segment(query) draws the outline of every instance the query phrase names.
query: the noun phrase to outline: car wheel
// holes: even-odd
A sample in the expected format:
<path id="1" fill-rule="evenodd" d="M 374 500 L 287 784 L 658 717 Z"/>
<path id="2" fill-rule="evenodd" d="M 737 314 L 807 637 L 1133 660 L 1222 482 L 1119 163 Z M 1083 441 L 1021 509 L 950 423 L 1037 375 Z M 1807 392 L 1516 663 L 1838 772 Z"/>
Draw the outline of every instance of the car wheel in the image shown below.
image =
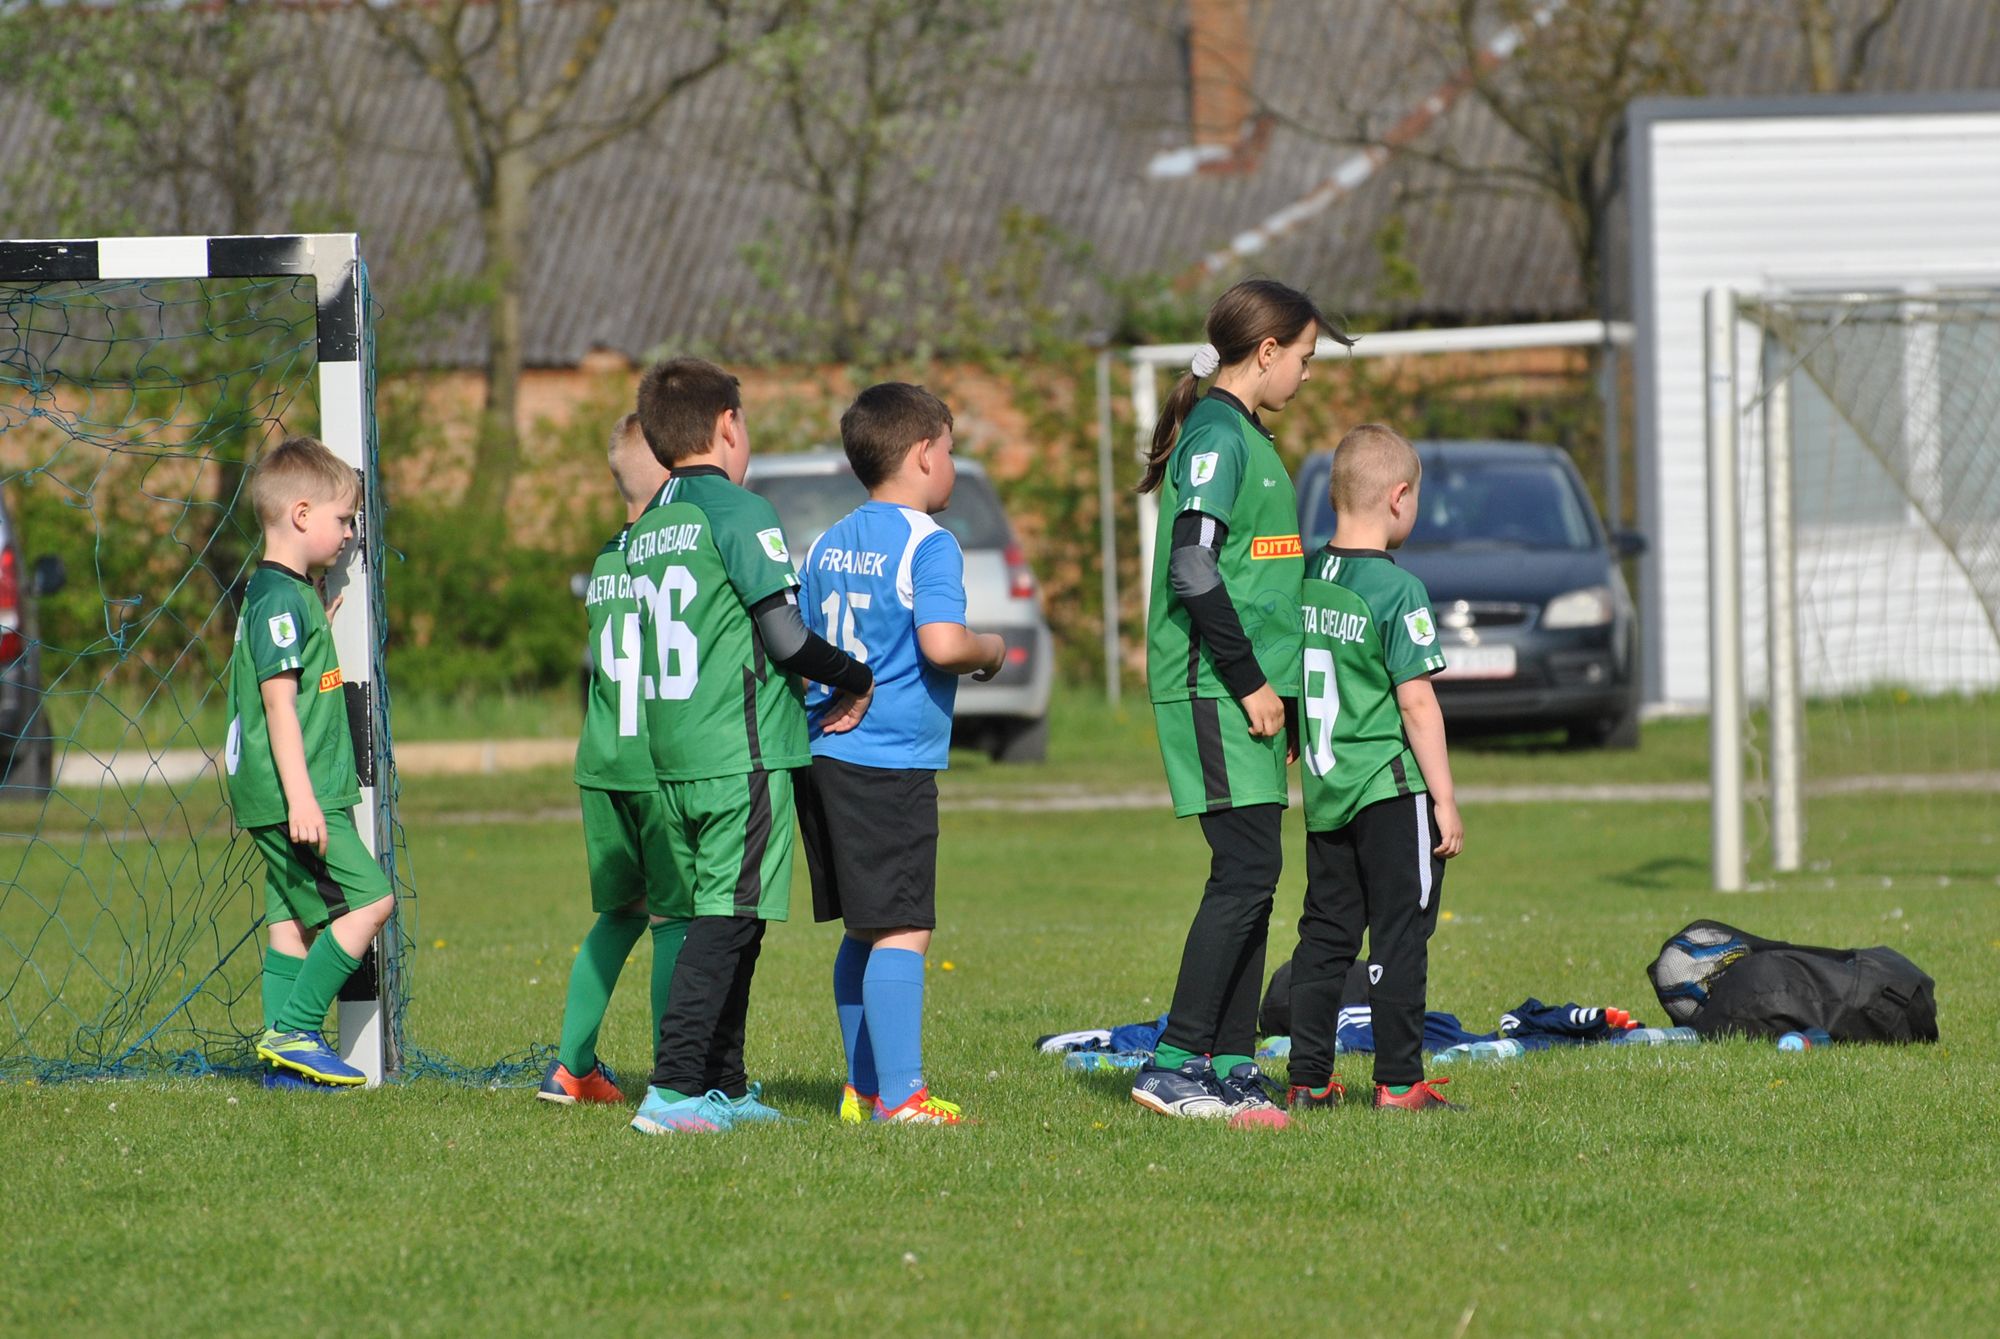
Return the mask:
<path id="1" fill-rule="evenodd" d="M 997 731 L 991 755 L 996 762 L 1009 763 L 1039 763 L 1046 760 L 1049 732 L 1048 719 L 1044 717 L 1031 721 L 1015 722 Z"/>
<path id="2" fill-rule="evenodd" d="M 1634 749 L 1640 744 L 1640 724 L 1637 710 L 1635 706 L 1616 716 L 1603 718 L 1569 727 L 1569 745 L 1579 748 Z"/>
<path id="3" fill-rule="evenodd" d="M 27 737 L 17 741 L 12 755 L 0 770 L 0 790 L 25 790 L 44 792 L 50 789 L 52 784 L 52 739 L 45 737 Z"/>

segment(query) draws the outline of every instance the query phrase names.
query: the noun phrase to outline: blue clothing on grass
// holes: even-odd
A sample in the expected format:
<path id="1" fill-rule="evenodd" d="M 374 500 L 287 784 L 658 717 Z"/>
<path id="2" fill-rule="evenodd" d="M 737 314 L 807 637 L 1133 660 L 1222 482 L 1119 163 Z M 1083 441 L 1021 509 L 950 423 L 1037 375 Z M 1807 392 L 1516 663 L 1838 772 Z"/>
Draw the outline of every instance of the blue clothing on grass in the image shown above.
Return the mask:
<path id="1" fill-rule="evenodd" d="M 809 549 L 800 570 L 800 600 L 808 628 L 868 665 L 875 678 L 874 697 L 861 723 L 851 731 L 830 736 L 819 731 L 819 715 L 834 693 L 823 685 L 808 685 L 812 753 L 860 766 L 890 769 L 946 769 L 958 675 L 936 669 L 922 656 L 915 630 L 924 623 L 965 623 L 964 560 L 957 538 L 922 511 L 871 499 L 827 530 Z"/>

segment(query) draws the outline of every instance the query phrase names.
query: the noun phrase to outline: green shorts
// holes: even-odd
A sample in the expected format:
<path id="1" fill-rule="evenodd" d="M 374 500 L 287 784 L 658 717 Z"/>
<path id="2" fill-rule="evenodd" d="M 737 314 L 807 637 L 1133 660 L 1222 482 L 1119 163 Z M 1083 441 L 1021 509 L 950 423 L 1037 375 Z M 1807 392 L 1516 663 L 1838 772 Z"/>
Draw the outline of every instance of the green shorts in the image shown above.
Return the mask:
<path id="1" fill-rule="evenodd" d="M 658 789 L 636 792 L 602 790 L 581 786 L 580 794 L 592 910 L 602 913 L 621 909 L 643 895 L 648 913 L 663 918 L 685 918 L 691 914 L 685 884 L 675 876 L 674 849 L 663 797 Z"/>
<path id="2" fill-rule="evenodd" d="M 1267 740 L 1250 736 L 1247 715 L 1233 698 L 1198 698 L 1190 700 L 1154 703 L 1157 736 L 1177 818 L 1260 804 L 1289 804 L 1288 745 L 1284 732 Z"/>
<path id="3" fill-rule="evenodd" d="M 266 918 L 268 925 L 294 919 L 315 930 L 346 914 L 390 896 L 392 891 L 386 872 L 363 844 L 354 825 L 351 809 L 326 812 L 327 848 L 324 856 L 312 847 L 292 843 L 285 823 L 249 829 L 254 844 L 267 863 Z"/>
<path id="4" fill-rule="evenodd" d="M 794 791 L 791 771 L 757 771 L 725 777 L 662 783 L 662 793 L 677 883 L 691 891 L 692 916 L 731 916 L 783 922 L 788 916 L 794 841 Z"/>

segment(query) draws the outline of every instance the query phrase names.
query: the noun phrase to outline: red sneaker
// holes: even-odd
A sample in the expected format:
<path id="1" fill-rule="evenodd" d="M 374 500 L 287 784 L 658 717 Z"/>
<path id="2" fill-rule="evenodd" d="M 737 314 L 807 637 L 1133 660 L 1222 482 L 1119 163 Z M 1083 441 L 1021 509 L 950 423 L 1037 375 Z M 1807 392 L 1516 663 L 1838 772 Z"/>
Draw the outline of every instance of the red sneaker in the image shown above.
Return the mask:
<path id="1" fill-rule="evenodd" d="M 588 1074 L 578 1077 L 559 1062 L 554 1062 L 536 1094 L 538 1099 L 565 1105 L 581 1103 L 602 1104 L 623 1104 L 626 1099 L 608 1068 L 599 1061 Z"/>
<path id="2" fill-rule="evenodd" d="M 1410 1086 L 1407 1092 L 1401 1095 L 1392 1094 L 1386 1085 L 1377 1084 L 1374 1089 L 1373 1106 L 1378 1109 L 1395 1109 L 1413 1111 L 1436 1109 L 1462 1110 L 1461 1106 L 1447 1100 L 1437 1089 L 1450 1081 L 1447 1077 L 1433 1080 L 1421 1080 Z"/>
<path id="3" fill-rule="evenodd" d="M 1345 1099 L 1345 1089 L 1336 1077 L 1331 1077 L 1324 1088 L 1316 1090 L 1304 1085 L 1291 1085 L 1287 1091 L 1287 1107 L 1293 1110 L 1305 1110 L 1328 1109 L 1339 1106 Z"/>

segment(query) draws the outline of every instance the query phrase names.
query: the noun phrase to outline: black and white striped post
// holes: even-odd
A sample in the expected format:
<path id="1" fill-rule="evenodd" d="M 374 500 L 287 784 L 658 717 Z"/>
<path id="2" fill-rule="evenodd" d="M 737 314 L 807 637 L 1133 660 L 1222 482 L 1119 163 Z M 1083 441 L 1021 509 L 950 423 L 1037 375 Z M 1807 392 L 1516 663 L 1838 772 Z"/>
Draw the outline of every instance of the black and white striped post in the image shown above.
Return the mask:
<path id="1" fill-rule="evenodd" d="M 391 835 L 387 796 L 392 793 L 393 764 L 377 695 L 383 667 L 374 631 L 381 586 L 374 532 L 376 498 L 368 496 L 373 450 L 367 359 L 369 335 L 362 265 L 354 234 L 299 234 L 260 236 L 169 236 L 0 242 L 0 282 L 29 284 L 113 280 L 310 277 L 315 283 L 318 396 L 322 441 L 362 476 L 361 530 L 327 578 L 327 595 L 344 597 L 331 626 L 349 692 L 349 709 L 362 785 L 362 804 L 356 827 L 373 855 L 389 870 Z M 395 993 L 385 962 L 391 962 L 399 927 L 393 919 L 342 992 L 338 1007 L 338 1046 L 344 1060 L 365 1072 L 372 1087 L 399 1066 L 391 1014 Z"/>

